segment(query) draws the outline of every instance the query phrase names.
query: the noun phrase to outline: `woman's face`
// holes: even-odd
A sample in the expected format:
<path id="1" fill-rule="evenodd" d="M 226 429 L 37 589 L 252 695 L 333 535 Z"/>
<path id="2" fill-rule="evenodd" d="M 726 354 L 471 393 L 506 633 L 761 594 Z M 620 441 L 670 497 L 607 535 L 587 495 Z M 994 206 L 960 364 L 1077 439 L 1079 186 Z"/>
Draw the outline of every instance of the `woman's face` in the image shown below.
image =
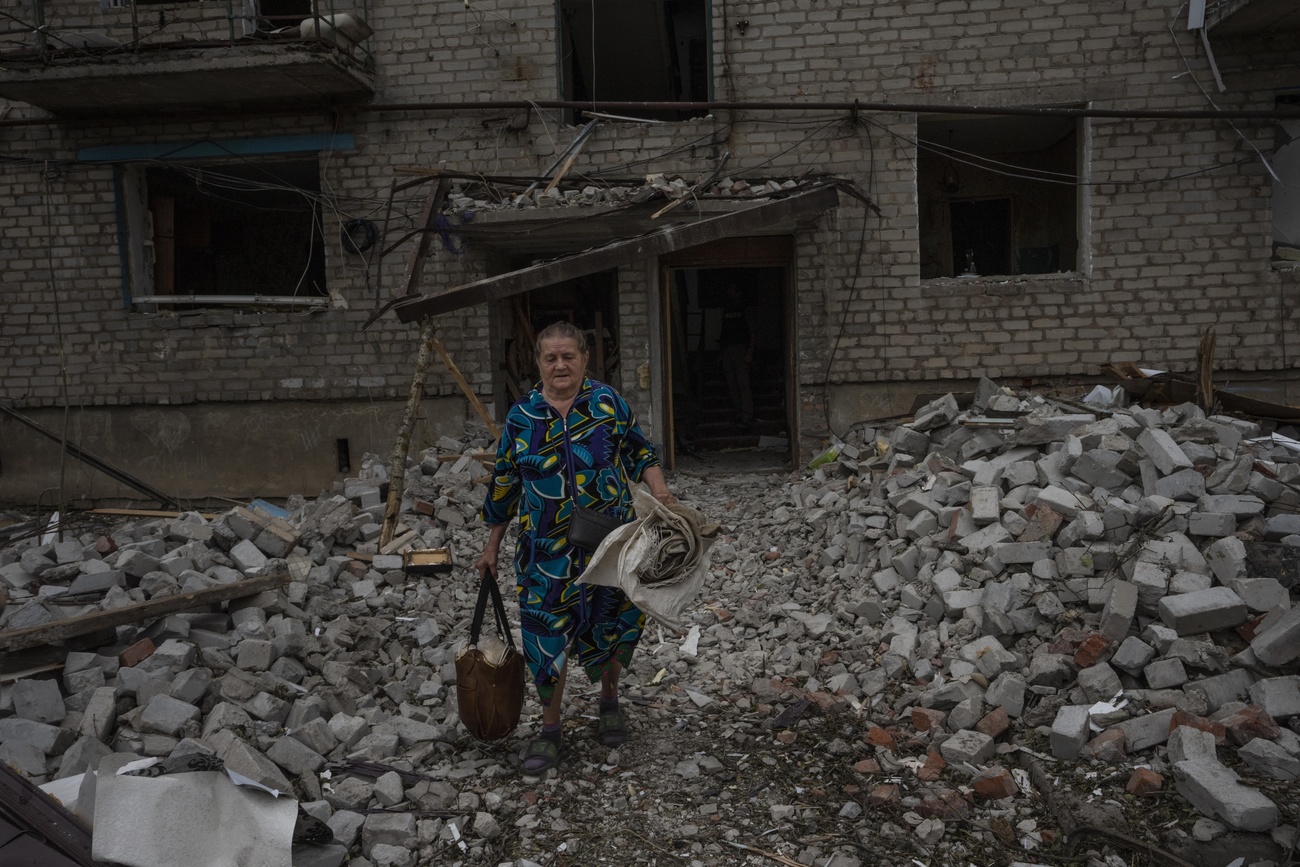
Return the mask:
<path id="1" fill-rule="evenodd" d="M 575 395 L 581 386 L 587 357 L 576 341 L 571 338 L 552 338 L 541 341 L 538 362 L 544 393 L 549 396 L 565 398 Z"/>

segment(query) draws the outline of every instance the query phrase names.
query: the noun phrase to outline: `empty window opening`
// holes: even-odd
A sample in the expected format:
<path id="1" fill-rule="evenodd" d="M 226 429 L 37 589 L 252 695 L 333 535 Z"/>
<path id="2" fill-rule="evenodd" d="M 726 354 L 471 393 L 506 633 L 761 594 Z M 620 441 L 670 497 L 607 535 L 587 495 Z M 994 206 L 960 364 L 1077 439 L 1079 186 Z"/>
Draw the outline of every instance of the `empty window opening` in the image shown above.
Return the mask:
<path id="1" fill-rule="evenodd" d="M 1274 259 L 1286 261 L 1300 261 L 1300 120 L 1277 120 L 1275 146 L 1271 162 L 1278 179 L 1272 182 L 1273 240 L 1272 250 Z M 1300 108 L 1300 94 L 1278 95 L 1277 108 Z"/>
<path id="2" fill-rule="evenodd" d="M 565 100 L 582 101 L 690 102 L 709 100 L 709 47 L 707 0 L 559 0 L 561 71 L 561 93 Z M 637 116 L 671 121 L 705 114 L 701 110 L 687 111 L 636 111 Z"/>
<path id="3" fill-rule="evenodd" d="M 1075 270 L 1079 252 L 1077 176 L 1079 136 L 1075 119 L 1048 117 L 941 117 L 919 122 L 917 162 L 922 279 L 963 276 L 1036 274 Z"/>
<path id="4" fill-rule="evenodd" d="M 182 165 L 150 167 L 145 174 L 153 256 L 151 294 L 157 296 L 321 296 L 326 294 L 324 247 L 319 208 L 319 176 L 316 161 L 280 161 L 203 166 Z"/>

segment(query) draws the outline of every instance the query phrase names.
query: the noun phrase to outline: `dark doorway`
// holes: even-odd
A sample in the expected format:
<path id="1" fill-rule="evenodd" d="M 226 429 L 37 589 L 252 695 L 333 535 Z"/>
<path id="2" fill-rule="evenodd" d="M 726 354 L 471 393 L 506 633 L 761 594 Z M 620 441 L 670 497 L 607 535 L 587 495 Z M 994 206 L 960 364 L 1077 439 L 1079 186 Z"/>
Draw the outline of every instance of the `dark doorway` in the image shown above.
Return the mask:
<path id="1" fill-rule="evenodd" d="M 790 410 L 787 391 L 789 350 L 785 267 L 724 267 L 720 268 L 675 268 L 668 272 L 669 331 L 670 335 L 673 443 L 675 455 L 749 451 L 766 451 L 787 460 L 790 446 Z M 735 345 L 748 338 L 753 351 L 736 350 Z"/>

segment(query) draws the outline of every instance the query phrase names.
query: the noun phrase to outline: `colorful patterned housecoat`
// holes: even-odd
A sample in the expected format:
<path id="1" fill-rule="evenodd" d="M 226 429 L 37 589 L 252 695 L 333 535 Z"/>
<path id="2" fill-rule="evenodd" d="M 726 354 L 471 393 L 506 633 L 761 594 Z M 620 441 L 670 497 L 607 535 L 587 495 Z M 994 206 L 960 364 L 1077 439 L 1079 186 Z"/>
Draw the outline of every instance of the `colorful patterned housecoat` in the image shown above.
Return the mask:
<path id="1" fill-rule="evenodd" d="M 617 588 L 576 584 L 592 553 L 569 545 L 567 531 L 572 506 L 564 431 L 567 425 L 580 507 L 596 509 L 630 522 L 633 518 L 630 484 L 641 480 L 646 469 L 659 463 L 655 451 L 638 426 L 629 405 L 611 386 L 586 378 L 565 419 L 545 401 L 539 386 L 515 404 L 508 414 L 483 511 L 484 521 L 491 526 L 506 523 L 517 513 L 521 522 L 515 558 L 517 572 L 524 654 L 543 704 L 549 704 L 569 652 L 594 682 L 599 680 L 612 658 L 627 666 L 641 633 L 646 616 Z"/>

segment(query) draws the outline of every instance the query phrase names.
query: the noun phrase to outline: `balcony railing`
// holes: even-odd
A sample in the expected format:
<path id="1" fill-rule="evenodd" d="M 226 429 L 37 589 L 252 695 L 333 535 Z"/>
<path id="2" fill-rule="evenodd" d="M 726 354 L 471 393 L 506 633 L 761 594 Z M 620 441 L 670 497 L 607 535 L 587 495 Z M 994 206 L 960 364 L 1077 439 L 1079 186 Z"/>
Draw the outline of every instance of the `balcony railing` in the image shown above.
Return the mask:
<path id="1" fill-rule="evenodd" d="M 0 54 L 7 62 L 31 58 L 40 62 L 79 61 L 130 53 L 141 54 L 181 49 L 279 44 L 311 48 L 341 55 L 364 69 L 373 70 L 373 59 L 369 46 L 371 0 L 139 0 L 30 0 L 18 12 L 0 11 Z"/>

